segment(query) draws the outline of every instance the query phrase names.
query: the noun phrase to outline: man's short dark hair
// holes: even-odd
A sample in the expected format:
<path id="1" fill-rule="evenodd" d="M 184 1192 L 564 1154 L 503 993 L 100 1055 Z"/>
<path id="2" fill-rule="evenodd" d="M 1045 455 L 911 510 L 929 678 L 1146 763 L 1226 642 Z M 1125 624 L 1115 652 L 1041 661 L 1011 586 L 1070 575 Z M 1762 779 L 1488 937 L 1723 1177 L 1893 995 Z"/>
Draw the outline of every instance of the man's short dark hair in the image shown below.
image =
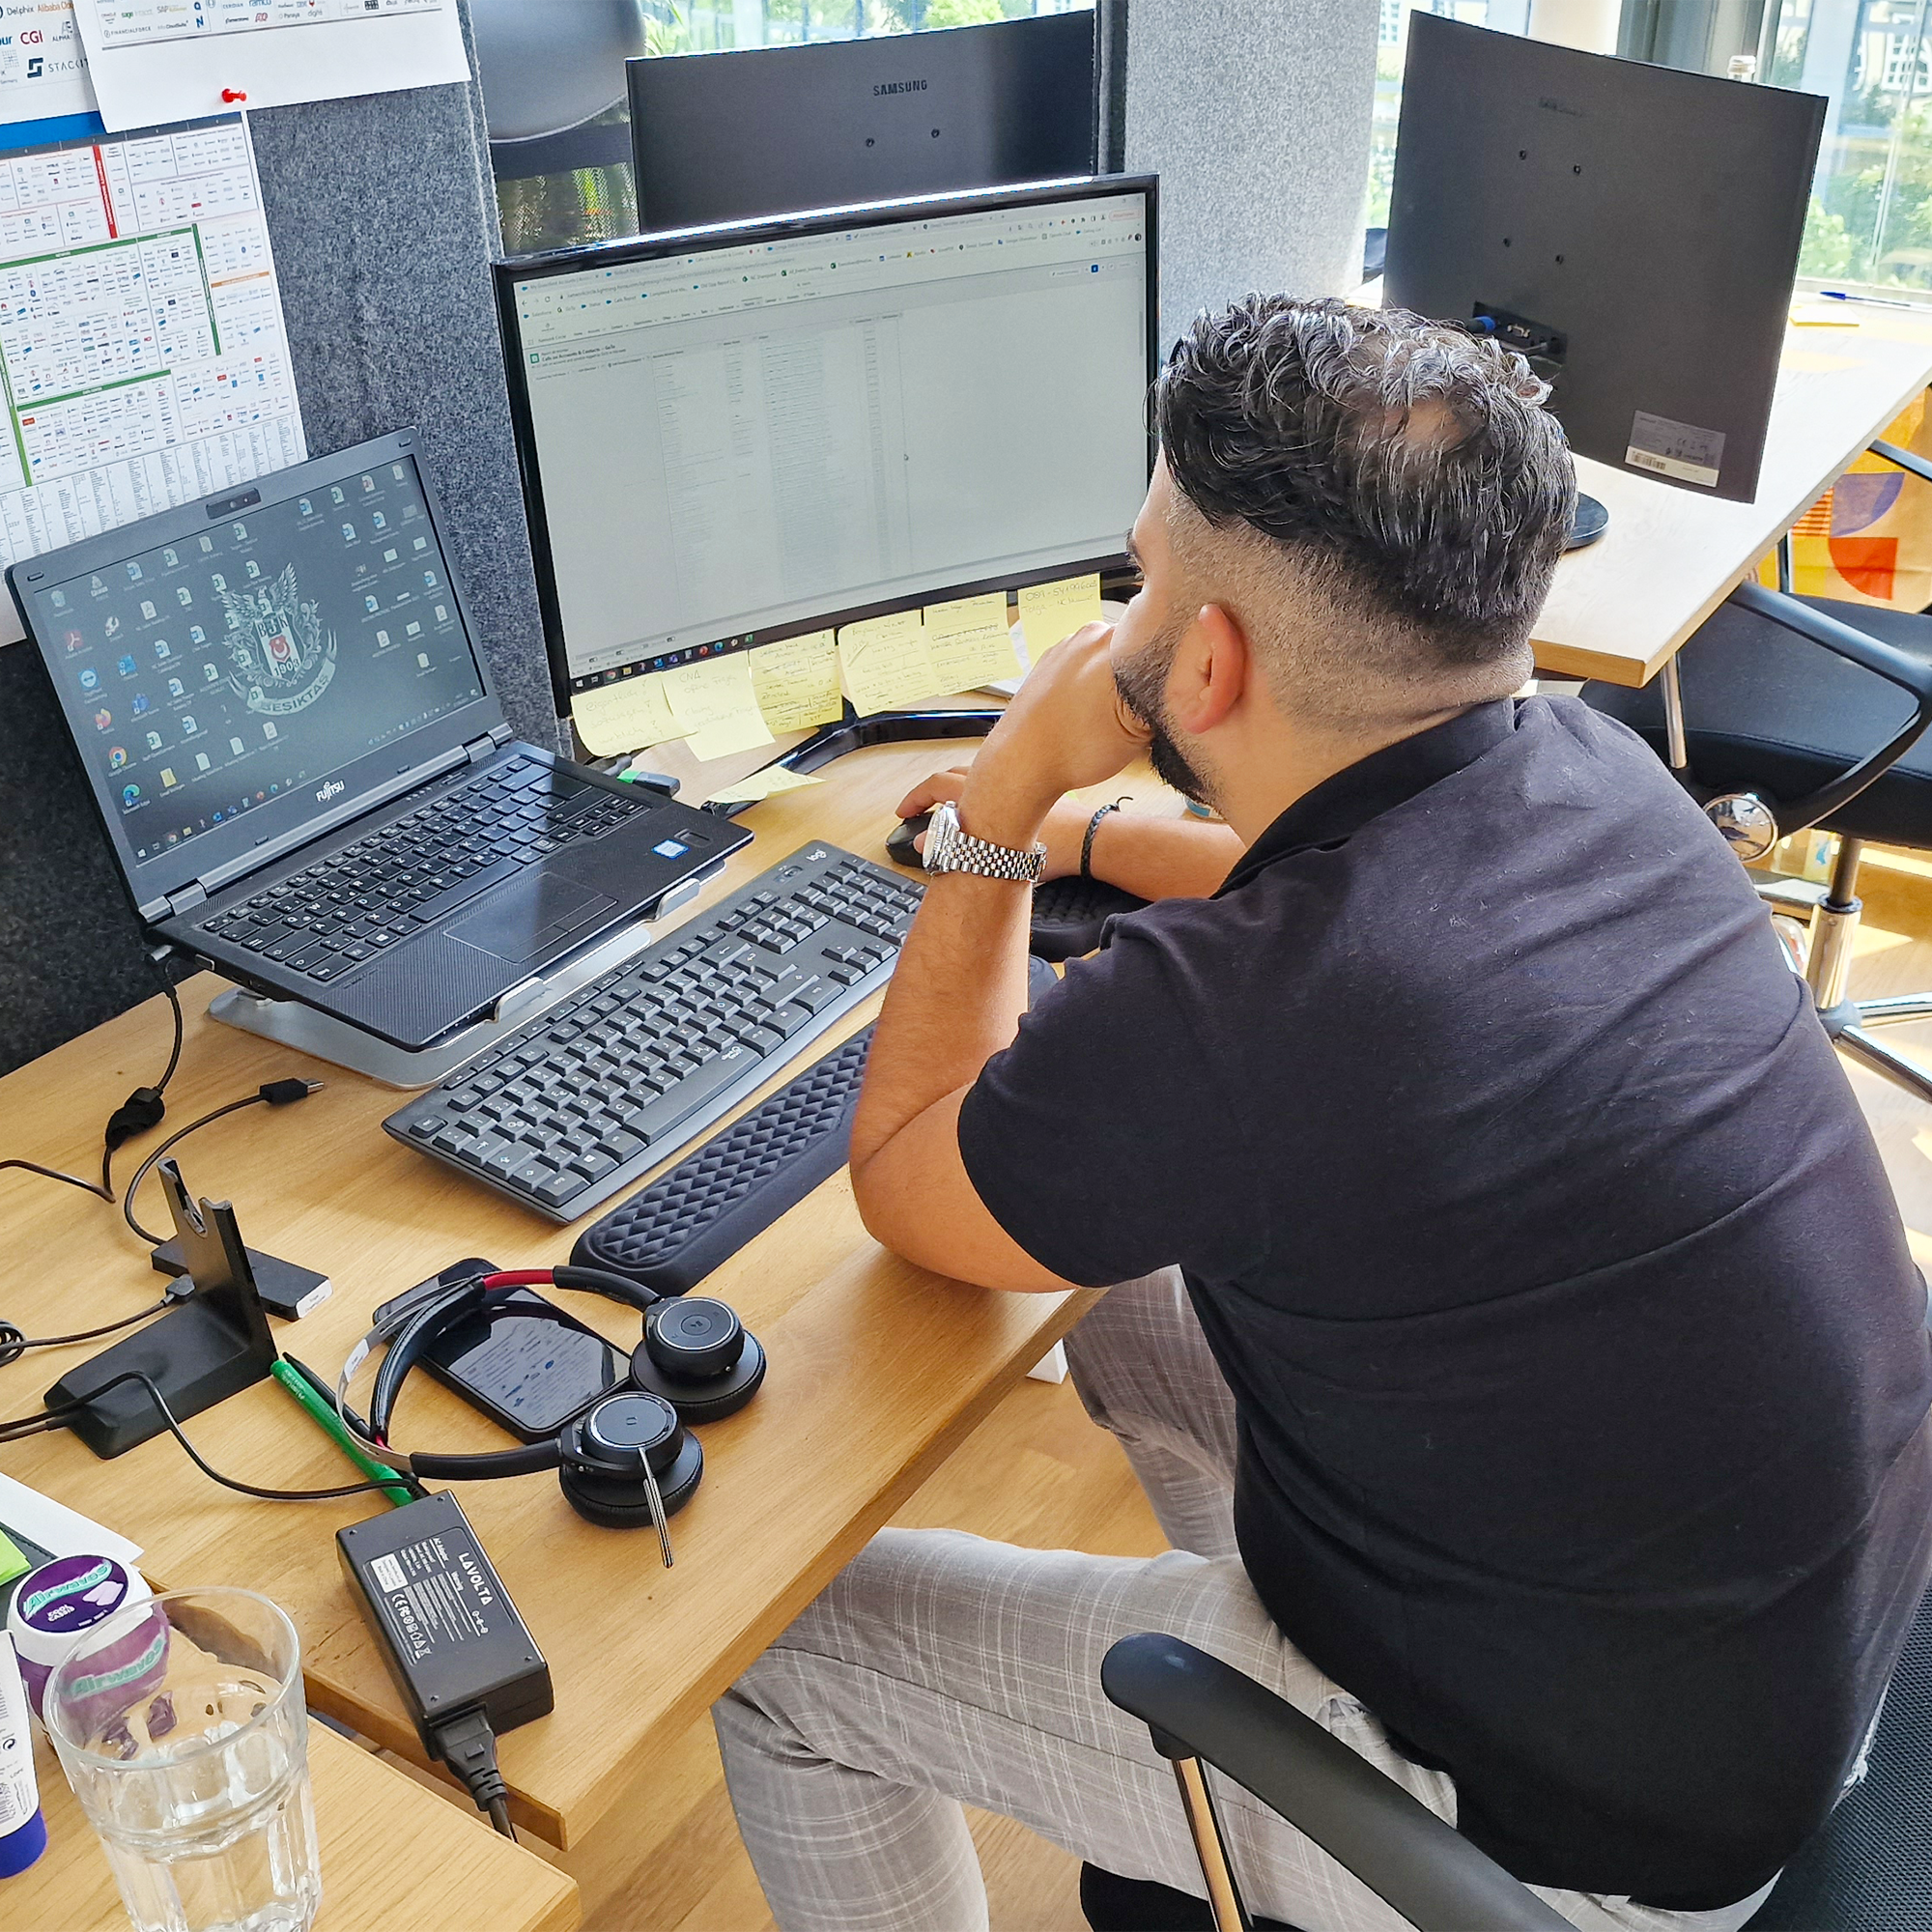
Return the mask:
<path id="1" fill-rule="evenodd" d="M 1560 428 L 1540 405 L 1547 390 L 1522 358 L 1494 343 L 1405 311 L 1359 308 L 1339 299 L 1252 296 L 1219 314 L 1200 316 L 1174 349 L 1153 393 L 1156 423 L 1168 469 L 1182 499 L 1222 533 L 1245 530 L 1274 541 L 1330 607 L 1400 640 L 1400 652 L 1380 651 L 1383 671 L 1413 676 L 1527 667 L 1527 639 L 1572 521 L 1575 472 Z"/>

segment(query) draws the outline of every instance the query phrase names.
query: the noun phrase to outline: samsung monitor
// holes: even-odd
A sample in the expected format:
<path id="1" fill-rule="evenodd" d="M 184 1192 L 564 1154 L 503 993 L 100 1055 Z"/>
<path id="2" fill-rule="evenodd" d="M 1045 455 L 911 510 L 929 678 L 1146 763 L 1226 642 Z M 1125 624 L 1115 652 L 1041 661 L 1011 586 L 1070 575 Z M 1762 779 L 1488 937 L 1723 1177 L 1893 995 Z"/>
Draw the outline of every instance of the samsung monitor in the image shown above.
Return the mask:
<path id="1" fill-rule="evenodd" d="M 923 604 L 1126 565 L 1125 537 L 1145 492 L 1152 457 L 1146 403 L 1157 350 L 1156 188 L 1152 178 L 1121 177 L 892 204 L 609 243 L 497 264 L 496 277 L 527 514 L 559 711 L 590 686 Z"/>
<path id="2" fill-rule="evenodd" d="M 1486 330 L 1523 353 L 1553 387 L 1551 405 L 1577 453 L 1688 489 L 1749 502 L 1756 490 L 1826 103 L 1817 97 L 1607 57 L 1475 27 L 1418 12 L 1411 15 L 1387 239 L 1384 298 L 1387 303 Z"/>
<path id="3" fill-rule="evenodd" d="M 1097 166 L 1096 13 L 1086 11 L 905 35 L 630 61 L 626 65 L 639 227 L 664 229 L 931 193 L 1093 174 Z"/>

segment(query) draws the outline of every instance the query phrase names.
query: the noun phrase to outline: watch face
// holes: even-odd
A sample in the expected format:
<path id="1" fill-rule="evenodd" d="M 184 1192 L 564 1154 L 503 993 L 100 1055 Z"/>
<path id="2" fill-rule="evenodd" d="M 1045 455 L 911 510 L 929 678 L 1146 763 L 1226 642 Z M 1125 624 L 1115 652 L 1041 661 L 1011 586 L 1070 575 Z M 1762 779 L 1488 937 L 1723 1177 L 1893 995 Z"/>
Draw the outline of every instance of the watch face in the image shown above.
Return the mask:
<path id="1" fill-rule="evenodd" d="M 936 872 L 944 868 L 952 859 L 953 842 L 959 830 L 956 807 L 950 801 L 944 801 L 935 807 L 929 821 L 923 854 L 924 867 L 928 872 Z"/>

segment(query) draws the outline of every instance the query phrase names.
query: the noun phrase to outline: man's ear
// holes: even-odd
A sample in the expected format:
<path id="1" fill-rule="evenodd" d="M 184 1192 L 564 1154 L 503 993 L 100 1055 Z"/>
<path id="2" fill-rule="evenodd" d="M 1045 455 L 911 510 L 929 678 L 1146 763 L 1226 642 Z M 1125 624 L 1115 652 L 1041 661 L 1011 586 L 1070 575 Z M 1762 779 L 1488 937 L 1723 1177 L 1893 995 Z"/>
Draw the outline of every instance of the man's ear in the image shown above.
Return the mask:
<path id="1" fill-rule="evenodd" d="M 1223 606 L 1209 604 L 1201 609 L 1183 636 L 1171 668 L 1167 689 L 1169 714 L 1177 727 L 1189 736 L 1200 737 L 1225 721 L 1240 702 L 1253 672 L 1252 651 L 1238 621 Z"/>

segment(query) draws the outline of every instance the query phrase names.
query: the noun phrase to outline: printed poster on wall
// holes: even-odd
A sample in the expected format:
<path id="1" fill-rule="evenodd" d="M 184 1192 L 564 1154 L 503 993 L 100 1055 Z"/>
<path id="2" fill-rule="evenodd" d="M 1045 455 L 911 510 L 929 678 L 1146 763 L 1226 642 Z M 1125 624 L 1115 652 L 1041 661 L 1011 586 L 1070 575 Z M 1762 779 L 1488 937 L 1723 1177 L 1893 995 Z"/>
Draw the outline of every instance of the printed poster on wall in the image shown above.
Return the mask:
<path id="1" fill-rule="evenodd" d="M 245 126 L 233 114 L 224 120 L 0 155 L 0 565 L 40 554 L 303 460 L 307 453 L 260 187 Z M 22 636 L 11 600 L 0 599 L 0 642 Z"/>

